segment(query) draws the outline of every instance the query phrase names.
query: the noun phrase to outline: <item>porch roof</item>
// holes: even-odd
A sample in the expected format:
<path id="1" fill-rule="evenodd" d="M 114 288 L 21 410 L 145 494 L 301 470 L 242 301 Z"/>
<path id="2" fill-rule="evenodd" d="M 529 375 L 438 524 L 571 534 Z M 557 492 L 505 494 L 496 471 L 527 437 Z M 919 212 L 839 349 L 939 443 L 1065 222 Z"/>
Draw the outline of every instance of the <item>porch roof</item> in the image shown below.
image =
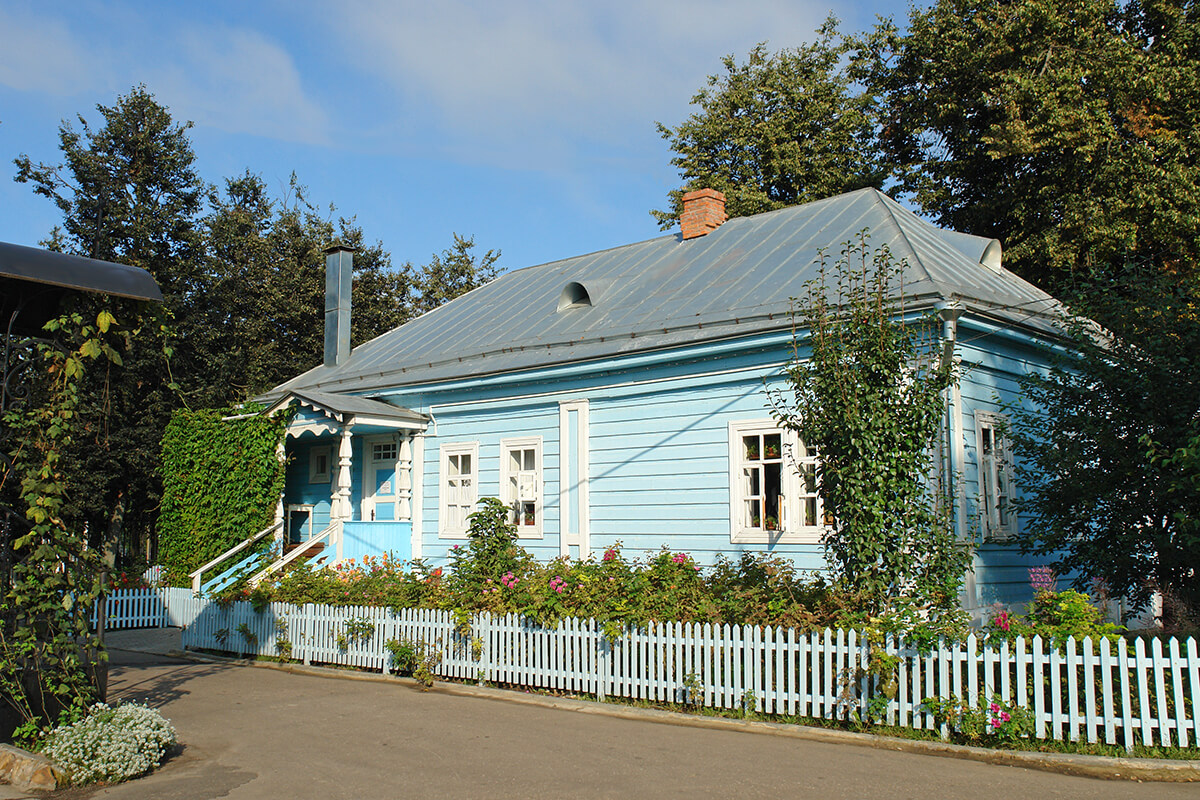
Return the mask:
<path id="1" fill-rule="evenodd" d="M 305 389 L 290 391 L 268 408 L 266 414 L 271 415 L 296 403 L 324 414 L 339 423 L 345 423 L 351 420 L 357 425 L 407 429 L 424 429 L 430 420 L 426 415 L 380 400 L 353 395 Z"/>

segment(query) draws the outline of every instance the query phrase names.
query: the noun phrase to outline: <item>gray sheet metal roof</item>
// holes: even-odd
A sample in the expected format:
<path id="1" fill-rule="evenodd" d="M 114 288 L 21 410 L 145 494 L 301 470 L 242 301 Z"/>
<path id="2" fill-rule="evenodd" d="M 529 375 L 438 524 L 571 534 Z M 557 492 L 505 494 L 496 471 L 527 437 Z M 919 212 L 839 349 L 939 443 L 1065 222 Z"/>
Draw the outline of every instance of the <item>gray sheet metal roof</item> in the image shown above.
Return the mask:
<path id="1" fill-rule="evenodd" d="M 361 416 L 409 424 L 424 425 L 429 421 L 428 417 L 415 411 L 378 400 L 346 394 L 325 392 L 309 389 L 290 391 L 266 411 L 270 414 L 294 399 L 302 404 L 331 415 L 341 423 L 348 417 Z"/>
<path id="2" fill-rule="evenodd" d="M 683 242 L 678 234 L 513 271 L 355 349 L 347 361 L 336 367 L 320 366 L 276 388 L 269 395 L 306 387 L 358 392 L 612 356 L 789 328 L 790 299 L 804 295 L 806 283 L 817 275 L 816 259 L 823 249 L 835 260 L 845 243 L 867 229 L 873 249 L 887 244 L 895 258 L 907 261 L 902 285 L 908 308 L 928 307 L 939 301 L 961 300 L 967 311 L 1005 325 L 1022 325 L 1050 333 L 1049 315 L 1059 306 L 1050 296 L 997 265 L 1000 244 L 993 240 L 936 228 L 877 190 L 865 189 L 816 202 L 729 221 L 705 236 Z M 590 295 L 591 305 L 557 310 L 565 286 L 579 282 Z"/>

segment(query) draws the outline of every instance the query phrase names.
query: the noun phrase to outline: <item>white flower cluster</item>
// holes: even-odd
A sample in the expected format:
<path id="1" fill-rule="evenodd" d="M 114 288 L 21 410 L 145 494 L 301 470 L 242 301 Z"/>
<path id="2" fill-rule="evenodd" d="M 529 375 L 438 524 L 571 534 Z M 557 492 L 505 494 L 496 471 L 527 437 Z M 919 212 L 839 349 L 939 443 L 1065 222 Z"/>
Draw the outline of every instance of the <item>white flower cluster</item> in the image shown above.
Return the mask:
<path id="1" fill-rule="evenodd" d="M 55 729 L 46 738 L 42 753 L 68 772 L 71 782 L 82 785 L 100 782 L 120 782 L 145 773 L 159 764 L 166 752 L 176 741 L 175 729 L 158 711 L 135 703 L 122 704 L 112 708 L 100 702 L 91 708 L 87 717 L 78 722 Z"/>

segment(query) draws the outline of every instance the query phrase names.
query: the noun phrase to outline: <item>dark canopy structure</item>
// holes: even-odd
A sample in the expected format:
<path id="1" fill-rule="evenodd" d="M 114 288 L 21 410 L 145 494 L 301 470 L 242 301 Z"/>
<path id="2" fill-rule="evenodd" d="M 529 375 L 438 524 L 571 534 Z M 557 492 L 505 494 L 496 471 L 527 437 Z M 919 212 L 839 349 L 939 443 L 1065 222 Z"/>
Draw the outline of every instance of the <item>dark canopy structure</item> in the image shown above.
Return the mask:
<path id="1" fill-rule="evenodd" d="M 101 293 L 133 299 L 162 302 L 162 294 L 153 277 L 145 270 L 127 265 L 49 251 L 43 249 L 0 242 L 0 316 L 7 335 L 32 335 L 40 331 L 45 322 L 57 313 L 64 296 L 71 292 Z"/>

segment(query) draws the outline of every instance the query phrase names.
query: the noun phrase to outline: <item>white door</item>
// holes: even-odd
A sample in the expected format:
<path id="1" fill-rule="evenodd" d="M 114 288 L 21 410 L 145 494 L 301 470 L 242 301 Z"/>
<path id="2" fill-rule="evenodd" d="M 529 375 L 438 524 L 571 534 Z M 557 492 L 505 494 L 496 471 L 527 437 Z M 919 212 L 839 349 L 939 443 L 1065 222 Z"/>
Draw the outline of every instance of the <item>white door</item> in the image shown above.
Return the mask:
<path id="1" fill-rule="evenodd" d="M 392 435 L 387 436 L 369 437 L 364 441 L 364 494 L 362 504 L 362 519 L 367 521 L 378 520 L 397 520 L 398 493 L 397 478 L 398 444 L 396 437 Z"/>

